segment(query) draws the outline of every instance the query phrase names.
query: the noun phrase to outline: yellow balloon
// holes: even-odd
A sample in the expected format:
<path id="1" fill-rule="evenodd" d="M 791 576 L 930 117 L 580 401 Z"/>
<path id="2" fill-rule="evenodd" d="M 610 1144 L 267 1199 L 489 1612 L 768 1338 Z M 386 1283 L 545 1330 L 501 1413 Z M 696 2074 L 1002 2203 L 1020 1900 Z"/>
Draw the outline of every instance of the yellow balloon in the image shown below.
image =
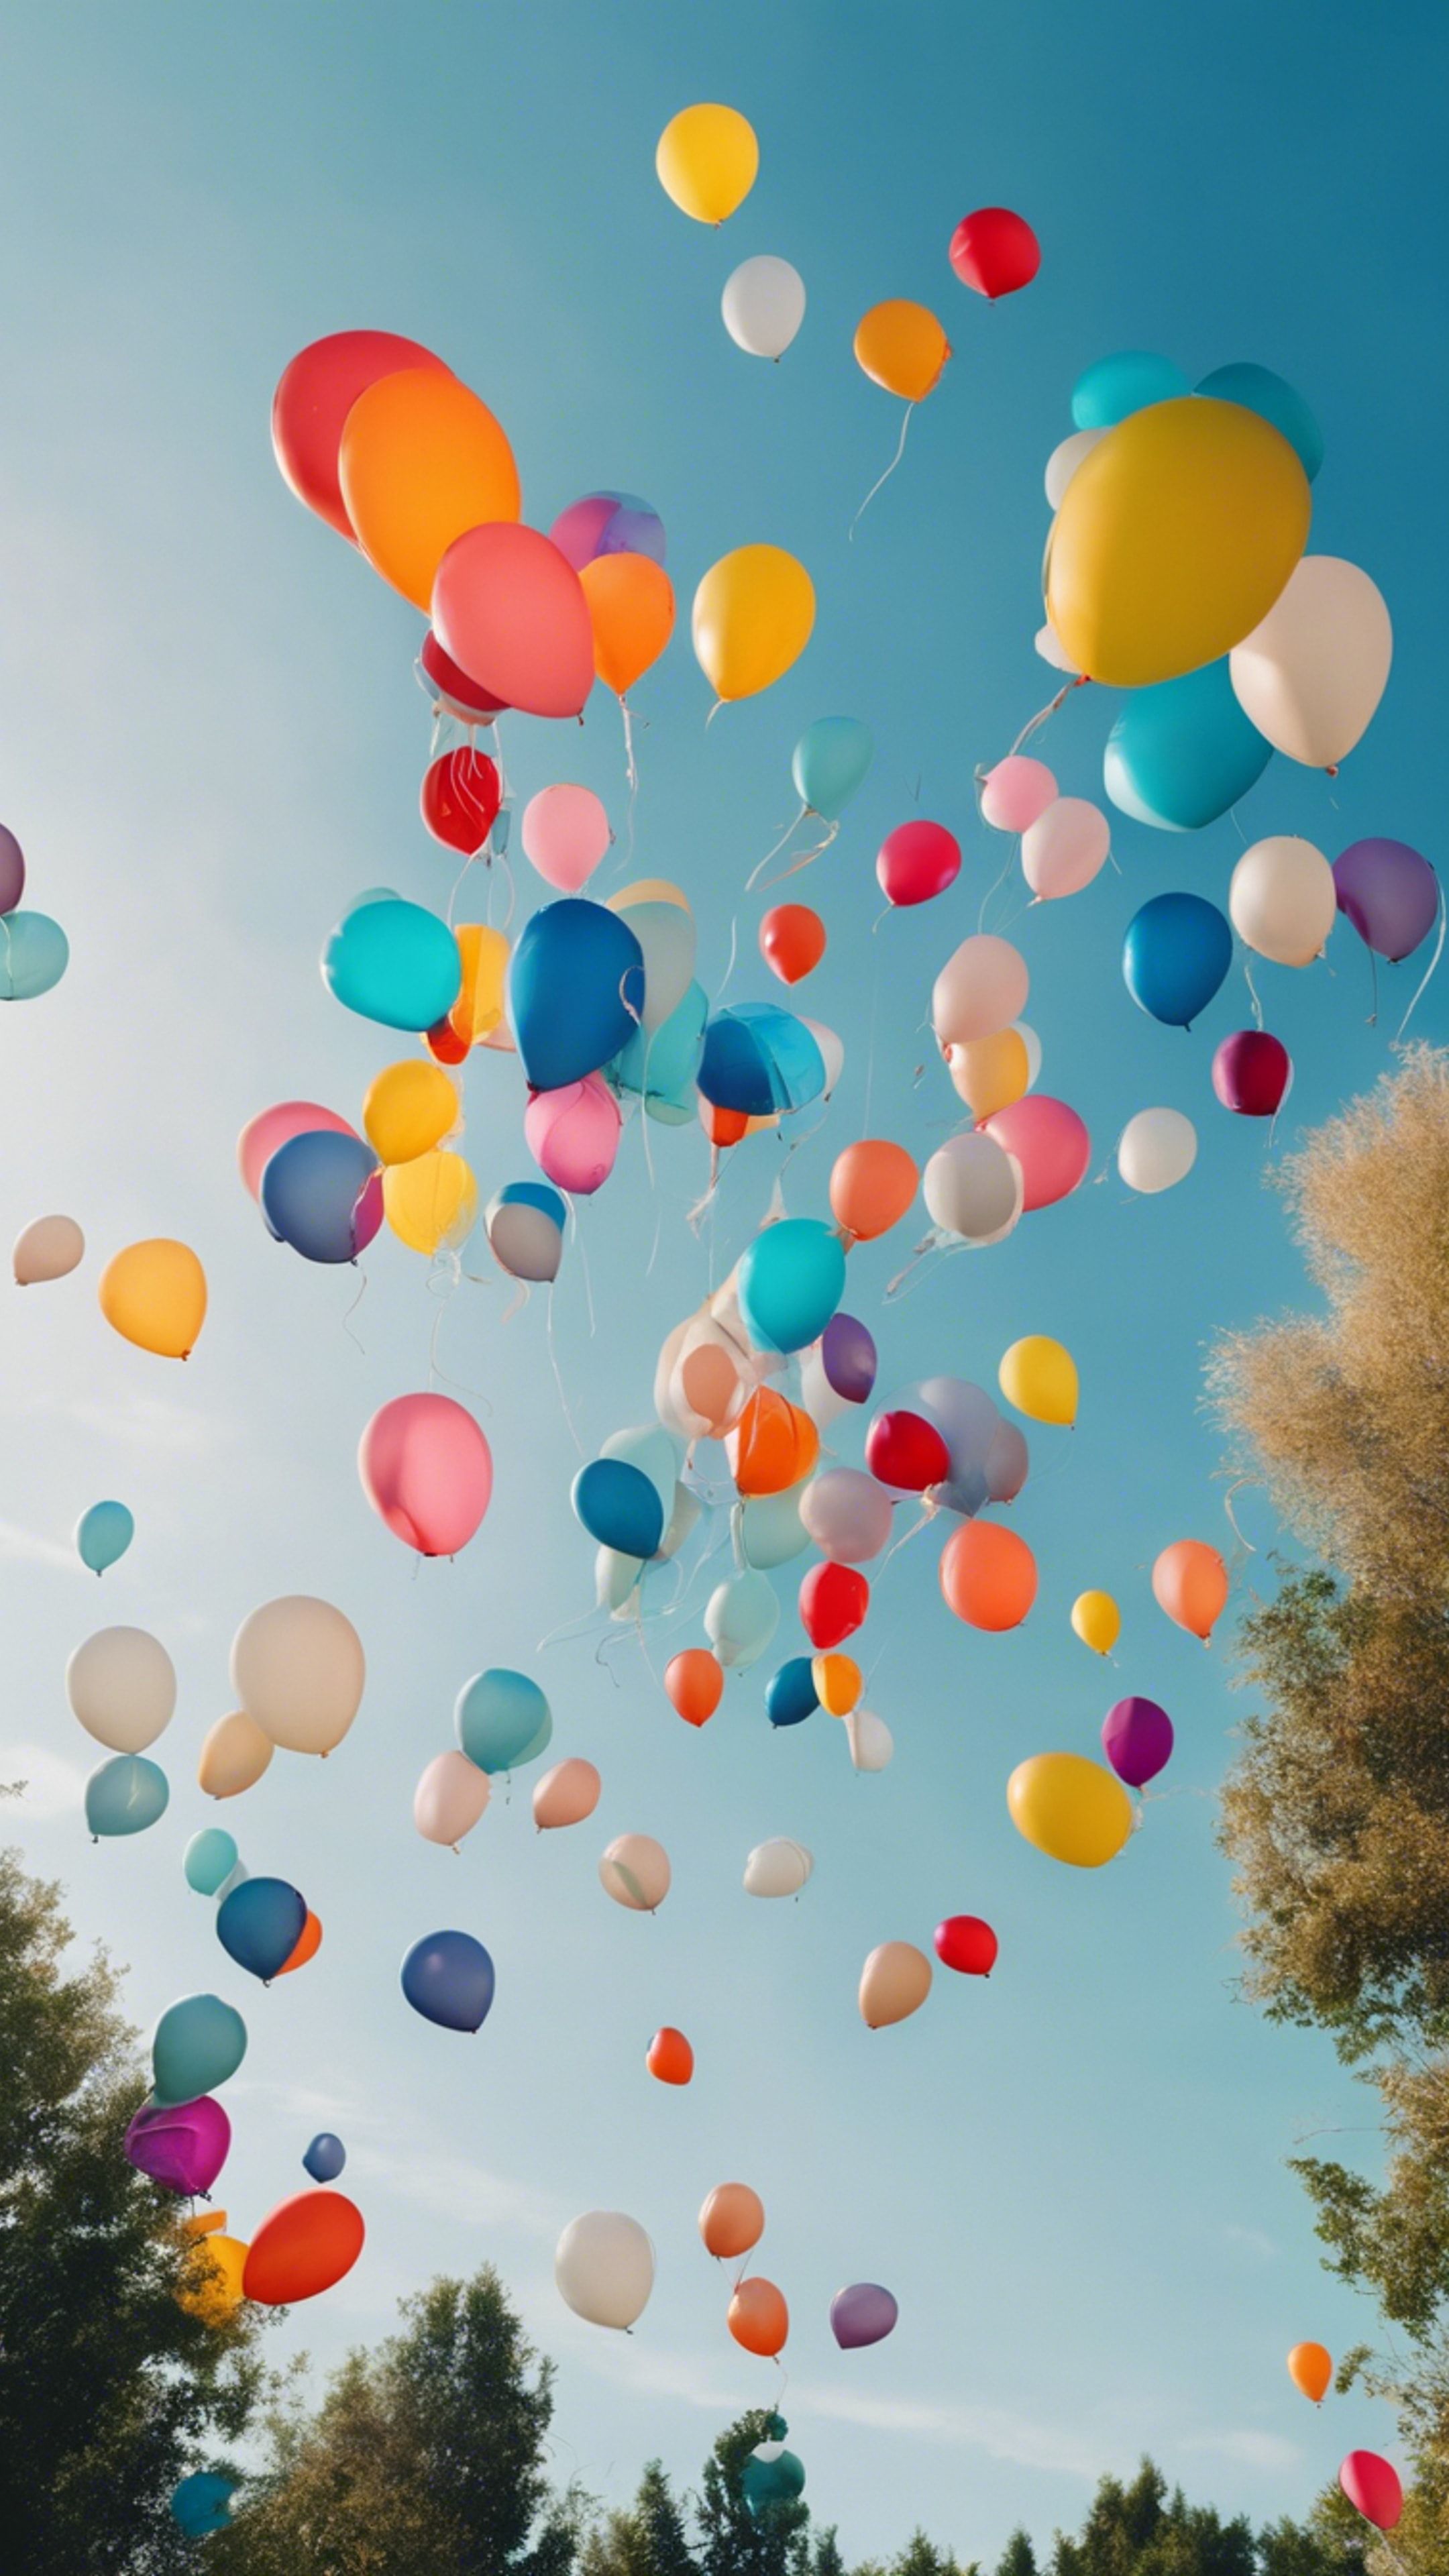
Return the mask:
<path id="1" fill-rule="evenodd" d="M 718 226 L 734 212 L 752 188 L 759 168 L 759 147 L 753 128 L 737 110 L 720 104 L 699 103 L 678 112 L 665 127 L 656 150 L 656 172 L 666 193 L 681 210 L 697 221 Z"/>
<path id="2" fill-rule="evenodd" d="M 1109 1655 L 1120 1634 L 1121 1616 L 1118 1606 L 1110 1594 L 1100 1590 L 1088 1590 L 1077 1597 L 1071 1612 L 1071 1625 L 1076 1636 L 1093 1651 L 1102 1656 Z"/>
<path id="3" fill-rule="evenodd" d="M 485 521 L 518 521 L 522 502 L 519 477 L 508 438 L 489 408 L 458 379 L 436 368 L 403 370 L 373 382 L 348 412 L 339 449 L 339 478 L 348 514 L 364 554 L 382 576 L 426 614 L 430 611 L 433 583 L 441 558 L 456 538 Z"/>
<path id="4" fill-rule="evenodd" d="M 226 2323 L 243 2299 L 242 2281 L 249 2245 L 223 2233 L 210 2233 L 197 2238 L 187 2254 L 186 2285 L 176 2294 L 181 2307 L 214 2328 Z"/>
<path id="5" fill-rule="evenodd" d="M 1001 1390 L 1014 1409 L 1032 1419 L 1049 1424 L 1069 1426 L 1075 1422 L 1078 1405 L 1078 1374 L 1070 1354 L 1061 1344 L 1048 1336 L 1034 1335 L 1020 1339 L 1010 1347 L 1001 1360 L 998 1373 Z"/>
<path id="6" fill-rule="evenodd" d="M 720 700 L 737 701 L 766 689 L 796 662 L 809 640 L 815 619 L 815 593 L 807 570 L 790 553 L 772 545 L 748 545 L 723 556 L 703 577 L 694 596 L 692 631 L 695 655 Z"/>
<path id="7" fill-rule="evenodd" d="M 1133 1808 L 1125 1789 L 1107 1768 L 1076 1753 L 1054 1753 L 1035 1756 L 1017 1766 L 1007 1784 L 1007 1803 L 1012 1820 L 1025 1839 L 1052 1859 L 1079 1868 L 1097 1868 L 1108 1862 L 1122 1849 L 1133 1828 Z"/>
<path id="8" fill-rule="evenodd" d="M 1266 420 L 1236 404 L 1193 396 L 1151 405 L 1110 429 L 1084 459 L 1068 485 L 1047 548 L 1045 584 L 1048 619 L 1072 666 L 1097 681 L 1128 687 L 1148 685 L 1191 671 L 1226 654 L 1258 625 L 1275 602 L 1304 551 L 1312 512 L 1308 483 L 1294 449 Z"/>
<path id="9" fill-rule="evenodd" d="M 448 1016 L 458 1037 L 473 1046 L 487 1041 L 503 1021 L 505 984 L 511 946 L 504 932 L 486 925 L 460 925 L 455 932 L 462 970 L 461 991 Z"/>
<path id="10" fill-rule="evenodd" d="M 623 914 L 632 907 L 650 903 L 664 903 L 687 911 L 691 909 L 688 899 L 678 886 L 669 881 L 658 879 L 642 879 L 629 884 L 608 898 L 608 908 Z"/>
<path id="11" fill-rule="evenodd" d="M 908 299 L 890 299 L 871 308 L 857 326 L 853 344 L 856 361 L 871 380 L 908 402 L 922 401 L 934 388 L 952 351 L 941 323 L 929 309 Z"/>
<path id="12" fill-rule="evenodd" d="M 442 1248 L 455 1249 L 465 1240 L 476 1219 L 478 1207 L 477 1183 L 465 1159 L 447 1151 L 432 1151 L 407 1164 L 393 1165 L 383 1173 L 384 1210 L 389 1224 L 401 1241 L 414 1251 L 430 1256 Z"/>
<path id="13" fill-rule="evenodd" d="M 442 1067 L 434 1062 L 405 1059 L 387 1067 L 372 1081 L 363 1104 L 363 1123 L 367 1137 L 383 1166 L 407 1164 L 430 1152 L 459 1124 L 460 1104 L 457 1088 Z"/>
<path id="14" fill-rule="evenodd" d="M 105 1269 L 97 1287 L 101 1311 L 114 1330 L 139 1347 L 168 1358 L 186 1359 L 194 1346 L 207 1312 L 207 1284 L 201 1261 L 187 1245 L 170 1239 L 154 1239 L 133 1244 L 116 1255 Z"/>
<path id="15" fill-rule="evenodd" d="M 835 1651 L 816 1654 L 812 1659 L 812 1681 L 819 1704 L 831 1715 L 840 1718 L 848 1717 L 859 1704 L 865 1684 L 860 1669 L 852 1657 Z"/>
<path id="16" fill-rule="evenodd" d="M 951 1078 L 957 1094 L 979 1122 L 1022 1098 L 1031 1084 L 1031 1063 L 1027 1046 L 1018 1029 L 1010 1025 L 992 1035 L 951 1046 L 948 1059 Z"/>

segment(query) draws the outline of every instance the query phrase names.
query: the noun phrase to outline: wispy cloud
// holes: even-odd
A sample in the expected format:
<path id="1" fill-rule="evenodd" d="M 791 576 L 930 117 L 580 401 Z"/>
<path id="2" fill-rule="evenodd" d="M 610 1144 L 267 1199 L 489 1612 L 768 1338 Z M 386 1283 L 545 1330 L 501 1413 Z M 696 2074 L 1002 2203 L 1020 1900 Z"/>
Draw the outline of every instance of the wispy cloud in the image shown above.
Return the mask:
<path id="1" fill-rule="evenodd" d="M 412 2134 L 405 2154 L 387 2145 L 388 2126 L 377 2107 L 335 2085 L 315 2088 L 298 2084 L 242 2083 L 232 2086 L 233 2094 L 249 2094 L 298 2127 L 318 2125 L 340 2128 L 347 2135 L 349 2172 L 359 2179 L 377 2184 L 398 2199 L 462 2225 L 496 2230 L 509 2229 L 553 2245 L 572 2212 L 561 2203 L 529 2183 L 515 2181 L 452 2149 Z"/>
<path id="2" fill-rule="evenodd" d="M 1183 2453 L 1213 2456 L 1251 2467 L 1274 2472 L 1296 2469 L 1304 2457 L 1299 2445 L 1283 2437 L 1251 2428 L 1227 2428 L 1180 2438 L 1175 2447 Z"/>
<path id="3" fill-rule="evenodd" d="M 131 1451 L 138 1449 L 175 1458 L 194 1458 L 212 1454 L 233 1444 L 237 1427 L 229 1417 L 131 1389 L 100 1397 L 30 1388 L 0 1396 L 0 1413 L 15 1419 L 61 1418 L 96 1438 Z"/>
<path id="4" fill-rule="evenodd" d="M 24 1783 L 23 1793 L 16 1803 L 21 1812 L 41 1820 L 75 1813 L 82 1807 L 87 1774 L 78 1764 L 32 1743 L 0 1745 L 0 1782 Z"/>
<path id="5" fill-rule="evenodd" d="M 73 1571 L 78 1561 L 74 1548 L 32 1532 L 17 1523 L 0 1520 L 0 1558 L 12 1561 L 57 1567 Z"/>
<path id="6" fill-rule="evenodd" d="M 1279 2250 L 1273 2239 L 1263 2231 L 1255 2227 L 1229 2221 L 1222 2226 L 1221 2233 L 1224 2242 L 1236 2249 L 1262 2260 L 1276 2259 Z"/>

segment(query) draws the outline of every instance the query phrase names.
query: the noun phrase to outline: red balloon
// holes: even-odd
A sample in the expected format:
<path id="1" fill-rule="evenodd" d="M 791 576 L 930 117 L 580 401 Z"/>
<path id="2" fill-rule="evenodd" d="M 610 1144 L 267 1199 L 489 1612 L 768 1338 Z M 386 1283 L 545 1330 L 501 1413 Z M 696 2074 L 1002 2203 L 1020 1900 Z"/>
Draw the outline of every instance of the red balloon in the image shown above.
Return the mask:
<path id="1" fill-rule="evenodd" d="M 855 1567 L 828 1561 L 814 1565 L 801 1580 L 798 1599 L 799 1618 L 814 1649 L 826 1653 L 844 1642 L 862 1626 L 869 1608 L 870 1586 L 865 1576 Z"/>
<path id="2" fill-rule="evenodd" d="M 470 858 L 483 848 L 501 805 L 501 781 L 494 760 L 469 745 L 453 750 L 431 763 L 423 778 L 420 794 L 421 817 L 432 838 Z"/>
<path id="3" fill-rule="evenodd" d="M 968 1915 L 945 1918 L 936 1928 L 933 1938 L 934 1949 L 944 1965 L 962 1974 L 989 1976 L 998 1955 L 999 1944 L 994 1931 L 983 1919 Z"/>
<path id="4" fill-rule="evenodd" d="M 1032 228 L 1021 216 L 1006 208 L 986 207 L 967 215 L 957 226 L 949 247 L 951 266 L 964 284 L 991 300 L 1021 290 L 1035 278 L 1040 266 L 1040 245 Z"/>
<path id="5" fill-rule="evenodd" d="M 271 433 L 279 469 L 298 498 L 351 543 L 356 540 L 340 489 L 338 455 L 343 428 L 352 406 L 372 384 L 394 373 L 424 368 L 450 372 L 432 353 L 408 338 L 382 331 L 364 330 L 332 334 L 303 349 L 287 366 L 274 392 Z"/>
<path id="6" fill-rule="evenodd" d="M 916 819 L 895 827 L 880 847 L 876 863 L 877 878 L 890 903 L 899 908 L 914 906 L 936 898 L 956 880 L 962 864 L 961 847 L 953 835 L 940 824 L 924 819 Z"/>
<path id="7" fill-rule="evenodd" d="M 1348 2500 L 1365 2519 L 1382 2531 L 1392 2530 L 1399 2521 L 1404 2506 L 1400 2479 L 1391 2464 L 1379 2455 L 1360 2450 L 1352 2452 L 1344 2459 L 1339 2472 L 1339 2483 Z"/>
<path id="8" fill-rule="evenodd" d="M 459 1034 L 453 1025 L 451 1018 L 446 1016 L 426 1032 L 426 1044 L 435 1061 L 447 1065 L 457 1065 L 465 1060 L 471 1050 L 471 1040 Z"/>
<path id="9" fill-rule="evenodd" d="M 538 716 L 561 718 L 580 714 L 594 679 L 594 634 L 587 598 L 577 573 L 557 547 L 539 531 L 517 522 L 489 522 L 466 531 L 447 549 L 438 568 L 433 591 L 433 624 L 442 647 L 469 675 L 510 706 Z"/>
<path id="10" fill-rule="evenodd" d="M 259 2304 L 279 2306 L 318 2295 L 336 2284 L 353 2268 L 362 2250 L 366 2232 L 361 2213 L 347 2196 L 327 2188 L 291 2196 L 268 2214 L 250 2242 L 243 2273 L 243 2296 Z"/>
<path id="11" fill-rule="evenodd" d="M 1091 1152 L 1090 1136 L 1084 1122 L 1067 1104 L 1043 1094 L 1027 1094 L 982 1122 L 983 1130 L 1017 1159 L 1023 1174 L 1023 1211 L 1028 1212 L 1056 1203 L 1076 1189 L 1086 1174 Z"/>
<path id="12" fill-rule="evenodd" d="M 1277 1038 L 1261 1030 L 1241 1030 L 1222 1040 L 1212 1062 L 1212 1084 L 1219 1102 L 1234 1113 L 1255 1117 L 1274 1116 L 1287 1095 L 1292 1079 L 1292 1062 L 1287 1050 Z"/>
<path id="13" fill-rule="evenodd" d="M 940 1429 L 923 1417 L 905 1410 L 877 1414 L 868 1429 L 865 1452 L 867 1467 L 880 1483 L 898 1491 L 919 1493 L 946 1480 L 950 1469 L 950 1454 Z"/>
<path id="14" fill-rule="evenodd" d="M 505 703 L 469 677 L 443 648 L 430 628 L 419 652 L 419 663 L 437 698 L 448 710 L 467 723 L 489 723 L 497 713 L 506 711 Z"/>

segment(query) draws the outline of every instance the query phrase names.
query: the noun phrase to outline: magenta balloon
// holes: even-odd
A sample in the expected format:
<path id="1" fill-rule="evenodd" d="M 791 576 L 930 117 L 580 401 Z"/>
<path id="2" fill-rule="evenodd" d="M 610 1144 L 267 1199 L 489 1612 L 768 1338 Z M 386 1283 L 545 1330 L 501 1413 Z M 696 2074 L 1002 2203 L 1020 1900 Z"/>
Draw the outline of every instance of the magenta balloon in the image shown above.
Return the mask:
<path id="1" fill-rule="evenodd" d="M 1077 1188 L 1087 1172 L 1091 1151 L 1090 1137 L 1084 1122 L 1067 1104 L 1045 1095 L 1030 1093 L 982 1122 L 984 1131 L 1017 1160 L 1023 1174 L 1023 1212 L 1028 1212 L 1056 1203 Z"/>
<path id="2" fill-rule="evenodd" d="M 488 1442 L 471 1414 L 449 1397 L 430 1393 L 404 1396 L 384 1405 L 367 1425 L 359 1445 L 358 1468 L 365 1493 L 389 1529 L 423 1556 L 452 1556 L 469 1542 L 484 1518 L 491 1497 L 492 1463 Z"/>
<path id="3" fill-rule="evenodd" d="M 1174 1731 L 1166 1711 L 1146 1697 L 1130 1696 L 1117 1701 L 1109 1711 L 1101 1729 L 1102 1746 L 1114 1771 L 1129 1787 L 1142 1788 L 1164 1769 L 1173 1751 Z"/>
<path id="4" fill-rule="evenodd" d="M 942 825 L 919 817 L 896 827 L 881 845 L 876 862 L 877 879 L 891 904 L 902 909 L 928 902 L 949 888 L 960 872 L 962 857 L 959 841 Z"/>
<path id="5" fill-rule="evenodd" d="M 821 1338 L 821 1365 L 828 1384 L 843 1401 L 863 1405 L 873 1390 L 879 1361 L 875 1342 L 866 1325 L 843 1312 L 835 1313 Z"/>
<path id="6" fill-rule="evenodd" d="M 1237 1114 L 1255 1117 L 1273 1117 L 1281 1105 L 1291 1085 L 1292 1063 L 1287 1050 L 1277 1038 L 1261 1029 L 1235 1032 L 1220 1043 L 1212 1062 L 1213 1090 L 1222 1105 Z"/>
<path id="7" fill-rule="evenodd" d="M 236 1150 L 242 1181 L 255 1200 L 259 1195 L 262 1175 L 269 1160 L 281 1147 L 304 1133 L 333 1132 L 355 1137 L 357 1131 L 339 1114 L 314 1102 L 294 1101 L 282 1103 L 257 1114 L 241 1131 Z M 377 1224 L 372 1224 L 368 1238 L 377 1231 Z M 381 1220 L 381 1207 L 379 1203 L 378 1224 Z"/>
<path id="8" fill-rule="evenodd" d="M 1401 2482 L 1393 2466 L 1379 2455 L 1360 2450 L 1348 2454 L 1340 2466 L 1339 2483 L 1347 2499 L 1365 2519 L 1382 2531 L 1393 2530 L 1402 2514 L 1403 2498 Z"/>
<path id="9" fill-rule="evenodd" d="M 146 2102 L 135 2114 L 125 2135 L 124 2152 L 133 2166 L 168 2189 L 187 2196 L 208 2193 L 224 2165 L 231 2141 L 231 2124 L 223 2105 L 209 2096 L 166 2108 Z"/>
<path id="10" fill-rule="evenodd" d="M 25 864 L 20 842 L 7 827 L 0 826 L 0 914 L 10 913 L 20 904 L 25 888 Z"/>
<path id="11" fill-rule="evenodd" d="M 1396 963 L 1417 948 L 1433 926 L 1439 903 L 1439 884 L 1433 865 L 1411 846 L 1390 838 L 1368 838 L 1350 845 L 1333 864 L 1338 906 L 1370 949 Z"/>
<path id="12" fill-rule="evenodd" d="M 524 1117 L 524 1136 L 543 1173 L 560 1189 L 574 1195 L 590 1195 L 600 1188 L 613 1169 L 623 1125 L 617 1101 L 600 1074 L 595 1072 L 560 1089 L 532 1092 Z"/>
<path id="13" fill-rule="evenodd" d="M 892 2332 L 898 2320 L 898 2304 L 891 2291 L 877 2284 L 857 2283 L 839 2291 L 831 2302 L 830 2323 L 838 2346 L 844 2350 L 858 2349 L 881 2341 Z"/>

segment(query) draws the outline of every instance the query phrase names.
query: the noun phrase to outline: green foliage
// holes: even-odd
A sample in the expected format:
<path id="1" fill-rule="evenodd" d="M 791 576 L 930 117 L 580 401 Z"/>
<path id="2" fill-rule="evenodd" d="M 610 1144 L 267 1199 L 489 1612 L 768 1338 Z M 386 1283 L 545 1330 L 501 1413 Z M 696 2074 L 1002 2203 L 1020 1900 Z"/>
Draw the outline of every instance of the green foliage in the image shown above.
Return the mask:
<path id="1" fill-rule="evenodd" d="M 580 2559 L 580 2576 L 696 2576 L 696 2563 L 687 2541 L 684 2513 L 661 2466 L 657 2461 L 647 2465 L 633 2506 L 610 2514 L 604 2526 L 589 2534 Z"/>
<path id="2" fill-rule="evenodd" d="M 1024 2529 L 1019 2529 L 1011 2535 L 996 2571 L 996 2576 L 1039 2576 L 1038 2566 L 1031 2540 Z"/>

